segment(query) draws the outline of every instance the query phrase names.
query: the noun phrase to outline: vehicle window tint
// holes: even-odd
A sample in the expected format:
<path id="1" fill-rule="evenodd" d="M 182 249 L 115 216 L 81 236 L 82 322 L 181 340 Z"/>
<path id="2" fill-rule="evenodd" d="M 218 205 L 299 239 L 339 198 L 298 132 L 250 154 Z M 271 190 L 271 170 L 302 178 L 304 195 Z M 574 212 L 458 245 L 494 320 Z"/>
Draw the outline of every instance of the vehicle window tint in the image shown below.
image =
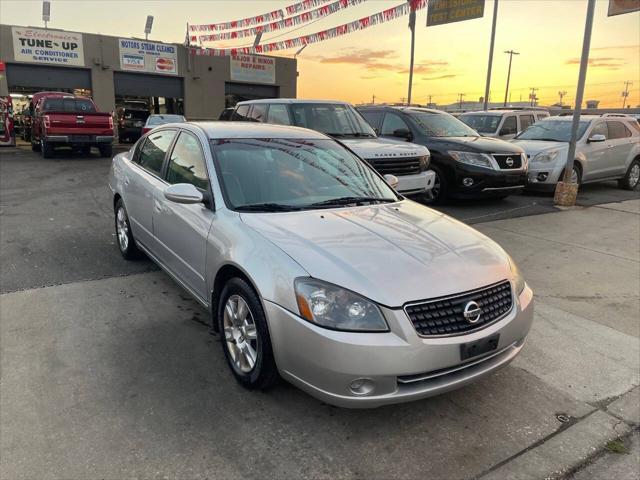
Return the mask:
<path id="1" fill-rule="evenodd" d="M 140 153 L 143 145 L 146 139 L 147 138 L 142 138 L 136 143 L 131 159 L 134 163 L 140 164 Z"/>
<path id="2" fill-rule="evenodd" d="M 184 183 L 188 183 L 204 190 L 208 188 L 207 175 L 205 161 L 199 140 L 189 133 L 182 132 L 177 139 L 171 154 L 167 175 L 167 180 L 169 184 Z"/>
<path id="3" fill-rule="evenodd" d="M 382 119 L 383 112 L 360 111 L 359 113 L 363 116 L 368 123 L 374 128 L 379 128 L 381 119 Z"/>
<path id="4" fill-rule="evenodd" d="M 287 106 L 283 104 L 271 104 L 268 111 L 267 118 L 267 122 L 273 124 L 287 125 L 291 125 L 291 122 L 288 111 Z"/>
<path id="5" fill-rule="evenodd" d="M 141 149 L 140 157 L 138 163 L 144 168 L 157 175 L 161 174 L 162 167 L 166 152 L 175 134 L 175 130 L 164 130 L 151 135 L 144 144 Z"/>
<path id="6" fill-rule="evenodd" d="M 42 111 L 62 111 L 63 109 L 63 99 L 61 98 L 50 98 L 52 99 L 47 99 L 43 102 L 42 107 Z"/>
<path id="7" fill-rule="evenodd" d="M 506 135 L 518 133 L 517 132 L 516 116 L 509 116 L 507 117 L 506 117 L 502 126 L 500 130 L 500 135 Z"/>
<path id="8" fill-rule="evenodd" d="M 533 115 L 521 115 L 520 117 L 521 131 L 525 131 L 528 127 L 534 123 L 534 119 Z"/>
<path id="9" fill-rule="evenodd" d="M 387 113 L 384 118 L 381 131 L 381 135 L 393 135 L 394 131 L 401 129 L 405 129 L 409 130 L 409 128 L 405 121 L 397 115 L 393 113 Z"/>
<path id="10" fill-rule="evenodd" d="M 609 121 L 607 122 L 609 133 L 609 139 L 616 139 L 625 138 L 631 136 L 631 132 L 626 128 L 622 122 L 616 121 Z"/>
<path id="11" fill-rule="evenodd" d="M 53 98 L 45 100 L 42 111 L 55 111 L 64 112 L 83 113 L 96 112 L 95 108 L 92 102 L 87 99 L 65 98 Z"/>
<path id="12" fill-rule="evenodd" d="M 250 106 L 251 105 L 242 105 L 237 107 L 232 116 L 232 120 L 235 121 L 247 121 L 248 119 L 248 114 Z"/>
<path id="13" fill-rule="evenodd" d="M 594 126 L 589 137 L 589 138 L 596 134 L 603 135 L 608 139 L 609 135 L 606 123 L 604 122 L 600 122 Z"/>
<path id="14" fill-rule="evenodd" d="M 268 104 L 254 104 L 250 116 L 250 120 L 257 122 L 266 122 L 266 115 L 268 107 Z"/>

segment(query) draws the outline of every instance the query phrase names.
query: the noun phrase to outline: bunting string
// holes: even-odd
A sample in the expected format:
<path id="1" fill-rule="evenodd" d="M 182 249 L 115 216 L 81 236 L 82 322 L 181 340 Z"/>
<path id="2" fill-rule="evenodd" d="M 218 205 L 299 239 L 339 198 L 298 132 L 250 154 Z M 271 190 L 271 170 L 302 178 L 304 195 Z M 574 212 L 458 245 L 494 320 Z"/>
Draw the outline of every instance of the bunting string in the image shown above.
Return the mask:
<path id="1" fill-rule="evenodd" d="M 239 20 L 214 24 L 197 24 L 188 26 L 191 32 L 230 30 L 240 29 L 273 21 L 284 18 L 285 16 L 282 10 L 274 10 L 274 11 L 259 15 Z M 287 16 L 293 15 L 313 8 L 326 3 L 332 0 L 302 0 L 285 8 Z"/>
<path id="2" fill-rule="evenodd" d="M 190 35 L 191 42 L 203 41 L 214 41 L 236 39 L 251 36 L 255 36 L 260 32 L 265 33 L 300 25 L 332 14 L 345 8 L 365 2 L 367 0 L 337 0 L 330 4 L 321 6 L 313 10 L 309 11 L 277 21 L 242 30 L 237 30 L 211 34 Z"/>
<path id="3" fill-rule="evenodd" d="M 243 47 L 219 49 L 209 48 L 190 48 L 191 55 L 218 56 L 234 56 L 239 54 L 266 53 L 294 48 L 331 39 L 387 22 L 409 14 L 412 9 L 417 10 L 424 9 L 427 5 L 427 0 L 410 0 L 399 5 L 360 19 L 338 26 L 314 33 L 294 38 L 276 42 L 259 45 L 255 47 Z"/>

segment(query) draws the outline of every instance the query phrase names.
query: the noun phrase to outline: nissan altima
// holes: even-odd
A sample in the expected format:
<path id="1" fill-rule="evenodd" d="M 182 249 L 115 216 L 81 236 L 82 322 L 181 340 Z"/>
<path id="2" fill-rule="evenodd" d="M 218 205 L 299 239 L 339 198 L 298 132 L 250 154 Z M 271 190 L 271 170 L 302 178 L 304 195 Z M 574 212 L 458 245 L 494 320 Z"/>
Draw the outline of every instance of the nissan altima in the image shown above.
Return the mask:
<path id="1" fill-rule="evenodd" d="M 381 176 L 345 146 L 323 134 L 302 128 L 240 122 L 172 123 L 155 129 L 113 160 L 110 175 L 118 249 L 127 260 L 145 253 L 210 312 L 212 328 L 221 334 L 223 353 L 234 377 L 248 389 L 266 389 L 281 377 L 327 403 L 348 407 L 372 407 L 427 397 L 466 385 L 509 363 L 521 351 L 533 317 L 533 294 L 512 259 L 499 245 L 475 230 L 443 214 L 397 195 L 392 187 L 398 179 Z"/>

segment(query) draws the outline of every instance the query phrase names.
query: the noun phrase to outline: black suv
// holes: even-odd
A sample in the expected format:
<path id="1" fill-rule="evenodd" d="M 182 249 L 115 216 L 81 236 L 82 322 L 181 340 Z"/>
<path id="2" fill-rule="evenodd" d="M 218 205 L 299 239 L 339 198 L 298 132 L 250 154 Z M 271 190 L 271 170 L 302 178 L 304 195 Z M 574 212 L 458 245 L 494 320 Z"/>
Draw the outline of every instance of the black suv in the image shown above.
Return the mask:
<path id="1" fill-rule="evenodd" d="M 434 202 L 440 203 L 450 197 L 460 198 L 491 197 L 503 198 L 513 194 L 521 193 L 527 182 L 527 156 L 521 148 L 505 141 L 480 136 L 477 132 L 448 113 L 436 110 L 416 107 L 394 107 L 381 105 L 361 107 L 357 109 L 381 137 L 404 139 L 427 147 L 431 153 L 431 168 L 436 174 L 435 184 L 432 191 Z"/>

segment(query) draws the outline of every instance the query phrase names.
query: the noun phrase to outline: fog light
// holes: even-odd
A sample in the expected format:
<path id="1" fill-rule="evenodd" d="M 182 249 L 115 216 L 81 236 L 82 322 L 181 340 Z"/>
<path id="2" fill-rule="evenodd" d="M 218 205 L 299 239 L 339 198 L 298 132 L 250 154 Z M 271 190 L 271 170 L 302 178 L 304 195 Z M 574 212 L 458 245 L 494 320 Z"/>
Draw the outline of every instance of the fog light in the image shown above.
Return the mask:
<path id="1" fill-rule="evenodd" d="M 473 185 L 474 184 L 474 180 L 473 179 L 469 177 L 465 177 L 462 181 L 462 182 L 465 187 L 469 187 Z"/>
<path id="2" fill-rule="evenodd" d="M 537 179 L 539 182 L 543 182 L 547 180 L 548 176 L 548 172 L 541 172 L 537 174 Z"/>
<path id="3" fill-rule="evenodd" d="M 375 385 L 374 381 L 370 379 L 366 378 L 360 378 L 352 381 L 349 387 L 351 391 L 354 395 L 367 395 L 374 391 Z"/>

